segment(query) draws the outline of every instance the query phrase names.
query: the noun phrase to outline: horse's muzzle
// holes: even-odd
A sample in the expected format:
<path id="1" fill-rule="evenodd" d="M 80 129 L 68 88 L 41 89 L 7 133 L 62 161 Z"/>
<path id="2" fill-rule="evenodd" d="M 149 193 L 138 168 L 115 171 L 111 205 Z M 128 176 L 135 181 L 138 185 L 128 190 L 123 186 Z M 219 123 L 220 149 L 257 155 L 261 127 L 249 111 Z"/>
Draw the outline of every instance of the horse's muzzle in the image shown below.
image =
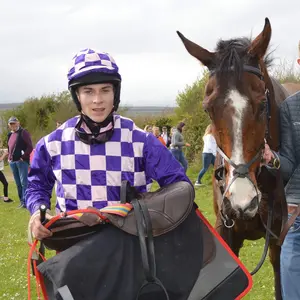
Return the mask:
<path id="1" fill-rule="evenodd" d="M 233 220 L 238 219 L 248 220 L 253 218 L 256 214 L 258 210 L 259 202 L 258 196 L 256 196 L 248 203 L 250 204 L 243 208 L 237 203 L 236 202 L 233 206 L 231 201 L 226 197 L 224 199 L 223 206 L 223 210 L 226 215 Z"/>

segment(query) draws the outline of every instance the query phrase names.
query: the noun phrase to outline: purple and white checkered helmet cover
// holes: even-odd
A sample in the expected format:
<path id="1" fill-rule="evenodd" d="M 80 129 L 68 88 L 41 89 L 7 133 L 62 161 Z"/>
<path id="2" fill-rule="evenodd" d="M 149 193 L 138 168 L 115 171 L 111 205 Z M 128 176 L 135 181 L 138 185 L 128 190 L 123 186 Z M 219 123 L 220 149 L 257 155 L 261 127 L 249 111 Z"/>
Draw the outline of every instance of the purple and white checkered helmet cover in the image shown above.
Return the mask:
<path id="1" fill-rule="evenodd" d="M 68 72 L 68 80 L 70 81 L 91 73 L 96 72 L 100 72 L 110 74 L 116 74 L 121 78 L 120 74 L 118 73 L 119 69 L 115 61 L 111 55 L 105 52 L 99 52 L 93 49 L 87 48 L 79 52 L 74 56 L 72 61 L 72 65 Z"/>

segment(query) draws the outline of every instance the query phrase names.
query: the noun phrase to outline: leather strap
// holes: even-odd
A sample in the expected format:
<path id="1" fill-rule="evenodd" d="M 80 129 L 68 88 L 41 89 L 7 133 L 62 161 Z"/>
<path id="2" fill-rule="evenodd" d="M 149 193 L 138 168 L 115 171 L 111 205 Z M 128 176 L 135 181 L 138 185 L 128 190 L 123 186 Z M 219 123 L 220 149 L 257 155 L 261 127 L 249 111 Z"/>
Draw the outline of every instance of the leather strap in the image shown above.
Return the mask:
<path id="1" fill-rule="evenodd" d="M 290 228 L 292 226 L 296 219 L 300 214 L 300 203 L 296 208 L 294 212 L 290 218 L 285 224 L 283 229 L 279 237 L 278 244 L 279 245 L 281 246 L 283 243 L 284 239 Z"/>
<path id="2" fill-rule="evenodd" d="M 156 264 L 155 259 L 154 240 L 152 232 L 152 227 L 150 215 L 147 206 L 143 200 L 132 199 L 131 203 L 134 209 L 135 216 L 138 235 L 140 243 L 141 255 L 145 276 L 145 280 L 138 292 L 136 299 L 139 299 L 142 291 L 146 286 L 153 284 L 158 285 L 163 291 L 165 295 L 165 300 L 170 300 L 167 292 L 161 281 L 156 277 Z M 146 240 L 146 235 L 147 237 L 147 243 Z"/>
<path id="3" fill-rule="evenodd" d="M 140 245 L 142 262 L 145 275 L 147 281 L 153 281 L 153 277 L 150 270 L 150 266 L 149 262 L 148 255 L 147 247 L 145 238 L 146 230 L 146 225 L 143 219 L 143 215 L 142 214 L 140 205 L 138 200 L 136 199 L 135 199 L 130 202 L 133 206 L 136 219 L 136 223 L 137 229 Z"/>

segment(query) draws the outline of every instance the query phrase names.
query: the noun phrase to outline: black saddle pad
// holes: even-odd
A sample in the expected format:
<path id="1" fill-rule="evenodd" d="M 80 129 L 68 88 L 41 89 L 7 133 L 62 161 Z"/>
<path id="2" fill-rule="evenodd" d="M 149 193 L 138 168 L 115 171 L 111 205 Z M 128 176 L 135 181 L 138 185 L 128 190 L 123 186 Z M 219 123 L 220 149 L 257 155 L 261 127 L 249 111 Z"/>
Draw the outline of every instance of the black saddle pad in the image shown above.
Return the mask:
<path id="1" fill-rule="evenodd" d="M 128 234 L 113 226 L 105 226 L 104 229 L 44 262 L 37 267 L 42 276 L 49 299 L 70 300 L 96 300 L 117 299 L 135 300 L 139 289 L 145 280 L 143 271 L 139 241 L 137 236 Z M 194 209 L 189 215 L 186 220 L 173 230 L 163 235 L 154 238 L 157 272 L 157 276 L 163 284 L 169 295 L 169 300 L 233 299 L 250 288 L 249 279 L 247 273 L 223 246 L 221 242 L 214 235 L 210 228 L 202 220 L 203 216 L 197 214 Z M 151 286 L 143 291 L 140 300 L 166 300 L 164 293 L 155 285 Z"/>

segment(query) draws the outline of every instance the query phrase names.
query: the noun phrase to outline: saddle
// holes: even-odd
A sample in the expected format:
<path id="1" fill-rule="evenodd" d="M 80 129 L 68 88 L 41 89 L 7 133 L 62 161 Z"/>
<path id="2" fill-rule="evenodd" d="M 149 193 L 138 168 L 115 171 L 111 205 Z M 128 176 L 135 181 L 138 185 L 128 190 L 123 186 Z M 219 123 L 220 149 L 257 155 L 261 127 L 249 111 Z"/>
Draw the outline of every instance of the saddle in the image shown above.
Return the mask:
<path id="1" fill-rule="evenodd" d="M 141 234 L 140 230 L 141 226 L 151 227 L 151 235 L 155 237 L 166 233 L 174 229 L 185 220 L 192 209 L 194 201 L 195 193 L 193 187 L 187 182 L 183 181 L 171 184 L 156 191 L 152 192 L 137 194 L 135 189 L 131 187 L 128 181 L 124 181 L 121 187 L 121 191 L 127 195 L 125 197 L 121 195 L 121 203 L 131 203 L 134 209 L 124 218 L 118 215 L 104 213 L 110 222 L 112 224 L 130 234 L 137 235 Z M 144 229 L 144 233 L 148 236 L 148 231 Z"/>
<path id="2" fill-rule="evenodd" d="M 142 193 L 138 193 L 133 186 L 132 188 L 128 181 L 122 181 L 120 203 L 131 203 L 133 208 L 126 217 L 115 214 L 102 212 L 102 215 L 106 217 L 108 221 L 104 222 L 95 214 L 87 212 L 80 215 L 75 218 L 64 217 L 59 219 L 47 228 L 54 234 L 50 237 L 43 239 L 43 243 L 48 249 L 60 252 L 65 250 L 85 238 L 101 230 L 109 224 L 113 225 L 130 234 L 139 235 L 139 229 L 142 222 L 140 211 L 146 215 L 146 224 L 152 228 L 152 236 L 156 237 L 172 230 L 185 220 L 192 209 L 195 195 L 193 187 L 187 182 L 177 182 L 161 188 L 154 192 Z M 100 212 L 96 208 L 88 207 L 90 211 Z M 148 236 L 146 231 L 144 236 Z"/>

